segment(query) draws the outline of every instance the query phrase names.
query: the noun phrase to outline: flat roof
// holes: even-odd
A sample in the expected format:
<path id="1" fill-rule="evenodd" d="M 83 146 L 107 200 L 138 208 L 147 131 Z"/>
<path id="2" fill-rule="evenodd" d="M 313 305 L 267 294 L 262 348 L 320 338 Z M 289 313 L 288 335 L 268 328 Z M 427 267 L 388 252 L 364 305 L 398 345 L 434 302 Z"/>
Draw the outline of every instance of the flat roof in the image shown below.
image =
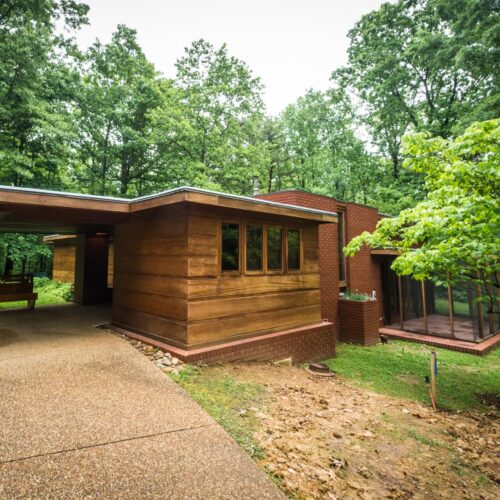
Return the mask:
<path id="1" fill-rule="evenodd" d="M 336 213 L 245 196 L 231 194 L 186 186 L 175 188 L 153 194 L 130 199 L 42 189 L 17 187 L 0 185 L 0 203 L 16 204 L 92 210 L 109 212 L 132 213 L 156 207 L 183 202 L 197 203 L 225 208 L 237 209 L 270 214 L 294 217 L 322 222 L 336 222 L 338 217 Z"/>

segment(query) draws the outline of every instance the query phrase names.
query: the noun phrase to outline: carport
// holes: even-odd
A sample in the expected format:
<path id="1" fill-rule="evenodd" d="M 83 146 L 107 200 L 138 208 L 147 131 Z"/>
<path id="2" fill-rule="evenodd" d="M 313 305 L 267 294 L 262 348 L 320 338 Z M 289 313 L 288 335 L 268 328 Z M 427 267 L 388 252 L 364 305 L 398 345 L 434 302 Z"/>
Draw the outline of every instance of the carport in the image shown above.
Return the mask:
<path id="1" fill-rule="evenodd" d="M 129 214 L 129 200 L 68 193 L 62 193 L 1 186 L 0 191 L 0 232 L 19 232 L 47 234 L 76 234 L 75 275 L 74 294 L 76 303 L 83 305 L 97 304 L 109 301 L 109 294 L 107 284 L 108 258 L 108 246 L 116 224 L 125 220 Z"/>

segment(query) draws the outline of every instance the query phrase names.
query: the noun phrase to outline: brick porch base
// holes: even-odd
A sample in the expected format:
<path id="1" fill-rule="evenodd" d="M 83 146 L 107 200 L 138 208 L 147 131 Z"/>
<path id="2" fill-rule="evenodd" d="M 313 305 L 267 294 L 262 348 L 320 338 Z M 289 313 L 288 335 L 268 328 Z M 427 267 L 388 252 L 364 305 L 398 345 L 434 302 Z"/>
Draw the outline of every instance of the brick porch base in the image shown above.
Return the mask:
<path id="1" fill-rule="evenodd" d="M 320 323 L 290 330 L 247 338 L 212 346 L 190 350 L 185 350 L 168 344 L 121 328 L 113 325 L 106 325 L 112 330 L 144 343 L 152 345 L 170 353 L 184 362 L 189 363 L 201 362 L 205 363 L 243 361 L 270 361 L 291 358 L 293 363 L 299 363 L 322 360 L 333 357 L 335 353 L 335 335 L 332 323 L 325 321 Z"/>
<path id="2" fill-rule="evenodd" d="M 391 328 L 379 328 L 380 335 L 384 335 L 398 340 L 402 340 L 425 344 L 446 349 L 478 355 L 484 355 L 500 344 L 500 333 L 497 334 L 479 343 L 474 343 L 461 340 L 444 338 L 428 335 L 408 332 Z"/>

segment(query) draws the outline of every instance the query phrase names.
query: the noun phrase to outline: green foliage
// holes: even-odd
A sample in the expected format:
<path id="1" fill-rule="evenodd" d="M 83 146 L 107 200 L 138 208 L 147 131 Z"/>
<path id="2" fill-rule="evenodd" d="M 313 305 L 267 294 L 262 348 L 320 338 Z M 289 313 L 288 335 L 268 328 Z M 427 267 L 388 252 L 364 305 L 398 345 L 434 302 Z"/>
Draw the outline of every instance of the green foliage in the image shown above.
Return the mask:
<path id="1" fill-rule="evenodd" d="M 492 288 L 499 288 L 500 253 L 500 119 L 470 125 L 463 135 L 455 139 L 429 138 L 428 134 L 420 133 L 408 136 L 405 141 L 406 167 L 425 175 L 425 185 L 428 192 L 426 199 L 412 208 L 403 211 L 396 217 L 381 220 L 373 234 L 365 233 L 353 239 L 345 249 L 346 255 L 353 255 L 365 244 L 375 248 L 395 248 L 402 254 L 394 260 L 392 267 L 399 275 L 410 275 L 418 280 L 430 279 L 438 284 L 459 282 L 469 280 L 485 285 L 490 299 L 490 311 L 496 296 Z"/>
<path id="2" fill-rule="evenodd" d="M 434 136 L 447 137 L 473 121 L 498 117 L 499 60 L 500 35 L 498 27 L 498 2 L 487 0 L 460 0 L 454 3 L 447 0 L 399 0 L 394 3 L 384 3 L 381 8 L 362 17 L 349 34 L 350 41 L 348 66 L 334 73 L 333 78 L 341 87 L 354 94 L 362 104 L 365 114 L 365 122 L 370 129 L 373 141 L 392 161 L 394 176 L 399 176 L 401 140 L 406 131 L 427 131 Z"/>
<path id="3" fill-rule="evenodd" d="M 339 344 L 336 358 L 326 361 L 330 368 L 359 386 L 392 396 L 415 400 L 430 405 L 428 390 L 423 378 L 429 375 L 429 362 L 431 350 L 436 350 L 439 368 L 438 377 L 438 401 L 441 408 L 456 410 L 488 410 L 481 403 L 481 395 L 498 393 L 499 384 L 500 350 L 496 350 L 482 357 L 421 345 L 398 341 L 393 341 L 389 343 L 368 347 L 345 344 Z"/>
<path id="4" fill-rule="evenodd" d="M 288 106 L 274 125 L 275 133 L 270 141 L 268 135 L 268 146 L 281 151 L 281 155 L 275 154 L 276 161 L 269 163 L 266 177 L 269 190 L 294 187 L 323 194 L 332 195 L 344 200 L 367 202 L 375 179 L 380 179 L 384 174 L 381 162 L 366 151 L 364 144 L 355 134 L 355 111 L 346 97 L 334 91 L 322 92 L 310 90 L 295 103 Z"/>
<path id="5" fill-rule="evenodd" d="M 86 21 L 87 6 L 77 1 L 37 0 L 7 0 L 0 3 L 0 182 L 5 184 L 50 187 L 59 187 L 63 184 L 66 168 L 71 156 L 71 142 L 76 133 L 68 104 L 74 95 L 76 74 L 71 66 L 66 63 L 65 56 L 75 51 L 69 35 Z M 59 34 L 62 27 L 66 28 L 65 36 Z"/>
<path id="6" fill-rule="evenodd" d="M 198 40 L 185 50 L 185 55 L 176 62 L 177 73 L 174 82 L 162 82 L 163 102 L 152 114 L 155 142 L 158 149 L 157 159 L 159 168 L 158 182 L 165 186 L 172 186 L 186 184 L 245 193 L 251 192 L 251 178 L 257 174 L 260 161 L 260 152 L 255 129 L 262 118 L 263 106 L 261 95 L 262 89 L 259 79 L 254 77 L 245 63 L 229 55 L 225 44 L 218 48 L 203 40 Z"/>
<path id="7" fill-rule="evenodd" d="M 262 99 L 263 85 L 246 64 L 229 53 L 226 46 L 215 47 L 204 39 L 193 42 L 176 64 L 176 75 L 171 79 L 161 76 L 143 53 L 134 30 L 120 24 L 107 45 L 97 40 L 84 54 L 78 50 L 73 35 L 87 20 L 88 7 L 76 0 L 6 0 L 0 3 L 0 183 L 130 197 L 186 184 L 242 194 L 252 194 L 254 178 L 259 177 L 263 191 L 296 188 L 376 206 L 384 213 L 395 214 L 424 199 L 423 175 L 416 169 L 401 171 L 402 136 L 408 131 L 427 131 L 434 137 L 451 137 L 475 121 L 497 117 L 499 61 L 498 3 L 490 0 L 397 0 L 363 17 L 350 32 L 349 64 L 333 74 L 332 88 L 324 92 L 310 90 L 275 117 L 266 116 Z"/>
<path id="8" fill-rule="evenodd" d="M 347 300 L 365 302 L 373 299 L 370 295 L 364 293 L 360 293 L 356 291 L 347 290 L 345 294 L 342 298 Z"/>
<path id="9" fill-rule="evenodd" d="M 31 270 L 31 264 L 42 258 L 50 259 L 52 256 L 52 251 L 47 245 L 43 244 L 41 235 L 20 233 L 0 233 L 0 274 L 4 274 L 5 265 L 7 259 L 11 259 L 15 272 L 27 272 Z"/>
<path id="10" fill-rule="evenodd" d="M 205 409 L 252 457 L 262 458 L 262 451 L 253 438 L 253 434 L 257 428 L 258 421 L 250 408 L 262 405 L 264 388 L 258 384 L 238 383 L 233 378 L 216 368 L 205 368 L 188 366 L 177 375 L 174 374 L 170 376 L 185 389 L 187 393 Z"/>
<path id="11" fill-rule="evenodd" d="M 80 136 L 75 144 L 79 154 L 79 160 L 75 165 L 72 175 L 77 185 L 84 186 L 86 192 L 102 194 L 137 195 L 143 193 L 143 184 L 151 174 L 153 167 L 152 125 L 149 114 L 160 102 L 160 89 L 156 79 L 157 75 L 152 64 L 148 62 L 136 40 L 136 31 L 119 24 L 109 44 L 104 45 L 97 41 L 84 55 L 82 69 L 83 73 L 77 100 L 78 108 L 75 112 L 75 117 Z"/>
<path id="12" fill-rule="evenodd" d="M 38 298 L 35 306 L 62 304 L 73 300 L 73 293 L 71 284 L 49 279 L 50 278 L 34 278 L 34 291 L 38 293 Z M 22 308 L 26 307 L 26 301 L 19 301 L 17 302 L 10 302 L 0 303 L 0 309 Z"/>

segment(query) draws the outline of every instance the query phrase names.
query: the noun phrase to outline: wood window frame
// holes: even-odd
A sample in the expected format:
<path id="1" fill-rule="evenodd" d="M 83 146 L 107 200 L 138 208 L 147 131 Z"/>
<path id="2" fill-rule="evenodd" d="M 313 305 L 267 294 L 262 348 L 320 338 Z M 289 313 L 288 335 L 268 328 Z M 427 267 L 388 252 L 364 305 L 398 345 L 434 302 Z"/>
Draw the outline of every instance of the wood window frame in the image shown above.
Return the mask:
<path id="1" fill-rule="evenodd" d="M 242 239 L 242 229 L 244 225 L 241 219 L 233 218 L 220 218 L 218 226 L 218 272 L 219 276 L 238 276 L 242 274 L 243 264 Z M 233 224 L 238 225 L 238 270 L 222 270 L 222 228 L 223 224 Z"/>
<path id="2" fill-rule="evenodd" d="M 265 232 L 264 230 L 265 238 L 264 244 L 265 256 L 264 264 L 265 270 L 265 274 L 278 275 L 285 274 L 285 258 L 286 254 L 285 249 L 285 234 L 286 230 L 283 224 L 272 224 L 265 224 Z M 267 231 L 269 227 L 273 227 L 281 229 L 281 269 L 268 269 L 268 248 Z"/>
<path id="3" fill-rule="evenodd" d="M 344 277 L 343 281 L 340 278 L 340 272 L 339 275 L 339 292 L 341 288 L 348 288 L 347 259 L 343 253 L 341 255 L 339 245 L 337 240 L 337 250 L 338 254 L 339 264 L 340 266 L 340 259 L 343 259 Z M 346 206 L 337 206 L 337 213 L 339 217 L 342 217 L 342 222 L 341 227 L 342 225 L 343 241 L 343 247 L 346 243 Z M 337 224 L 338 229 L 339 224 Z"/>
<path id="4" fill-rule="evenodd" d="M 242 242 L 243 251 L 242 268 L 242 274 L 247 275 L 263 275 L 266 273 L 267 261 L 267 250 L 266 246 L 267 242 L 266 234 L 267 230 L 267 225 L 264 223 L 256 221 L 249 219 L 251 220 L 245 220 L 243 224 L 244 230 L 241 238 Z M 261 269 L 257 270 L 247 270 L 247 226 L 262 226 L 262 237 L 261 246 L 262 264 Z"/>
<path id="5" fill-rule="evenodd" d="M 302 229 L 300 226 L 290 225 L 284 225 L 285 231 L 284 229 L 285 236 L 284 240 L 285 258 L 285 274 L 300 274 L 303 270 L 303 240 Z M 288 262 L 288 230 L 297 230 L 299 233 L 299 269 L 289 269 Z"/>
<path id="6" fill-rule="evenodd" d="M 289 225 L 281 223 L 269 223 L 251 219 L 224 217 L 220 217 L 218 223 L 217 232 L 218 272 L 218 276 L 252 276 L 275 275 L 298 274 L 302 273 L 304 264 L 303 237 L 302 227 L 297 225 Z M 238 248 L 239 256 L 237 270 L 222 270 L 222 224 L 234 224 L 238 226 L 239 230 Z M 246 269 L 246 230 L 249 225 L 257 225 L 262 226 L 262 269 L 254 271 Z M 280 228 L 282 232 L 282 243 L 281 247 L 282 261 L 281 269 L 277 270 L 269 270 L 267 259 L 267 228 L 271 226 Z M 296 230 L 299 234 L 299 269 L 289 269 L 288 264 L 288 230 Z"/>

